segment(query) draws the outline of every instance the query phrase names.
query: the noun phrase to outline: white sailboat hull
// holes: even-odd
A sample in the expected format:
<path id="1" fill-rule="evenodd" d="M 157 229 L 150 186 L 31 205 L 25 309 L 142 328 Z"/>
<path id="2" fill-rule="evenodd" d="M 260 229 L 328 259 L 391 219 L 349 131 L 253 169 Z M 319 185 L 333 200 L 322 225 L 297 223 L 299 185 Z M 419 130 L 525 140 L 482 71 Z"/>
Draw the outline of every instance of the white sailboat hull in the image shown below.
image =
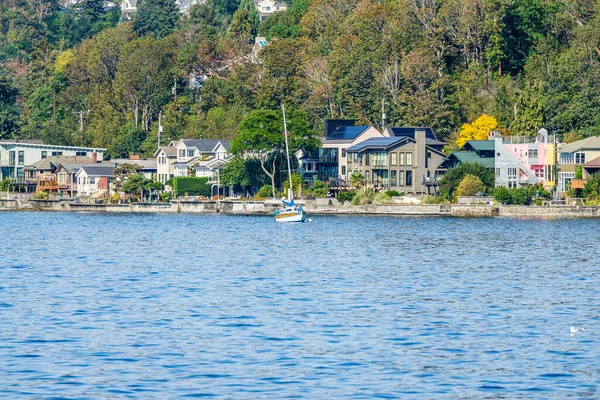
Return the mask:
<path id="1" fill-rule="evenodd" d="M 275 211 L 274 217 L 276 222 L 305 222 L 305 213 L 302 207 L 288 207 L 290 208 L 285 208 Z"/>

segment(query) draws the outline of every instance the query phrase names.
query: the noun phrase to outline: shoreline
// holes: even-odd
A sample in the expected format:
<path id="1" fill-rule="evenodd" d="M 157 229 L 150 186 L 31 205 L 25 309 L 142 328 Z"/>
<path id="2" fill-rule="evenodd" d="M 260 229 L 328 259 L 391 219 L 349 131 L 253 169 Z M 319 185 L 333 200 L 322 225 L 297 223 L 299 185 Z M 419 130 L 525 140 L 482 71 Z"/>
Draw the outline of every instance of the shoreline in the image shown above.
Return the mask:
<path id="1" fill-rule="evenodd" d="M 591 206 L 512 206 L 477 204 L 466 205 L 462 204 L 421 204 L 417 205 L 399 204 L 386 204 L 357 206 L 335 203 L 329 199 L 299 201 L 298 204 L 303 206 L 308 214 L 319 215 L 379 215 L 402 216 L 435 216 L 458 217 L 570 217 L 583 218 L 600 218 L 600 207 Z M 168 203 L 95 204 L 76 203 L 71 200 L 44 200 L 2 199 L 0 203 L 0 211 L 42 211 L 65 212 L 97 212 L 120 213 L 181 213 L 198 214 L 221 213 L 231 215 L 270 215 L 279 207 L 279 203 L 271 201 L 191 201 L 179 200 Z"/>

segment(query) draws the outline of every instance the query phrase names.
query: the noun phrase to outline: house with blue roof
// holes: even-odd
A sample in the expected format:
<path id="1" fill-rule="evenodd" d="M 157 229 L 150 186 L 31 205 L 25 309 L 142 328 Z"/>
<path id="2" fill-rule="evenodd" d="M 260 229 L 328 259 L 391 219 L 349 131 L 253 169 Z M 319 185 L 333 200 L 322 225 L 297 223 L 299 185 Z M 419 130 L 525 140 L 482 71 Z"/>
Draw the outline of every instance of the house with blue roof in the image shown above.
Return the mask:
<path id="1" fill-rule="evenodd" d="M 354 120 L 325 120 L 325 135 L 322 140 L 322 145 L 318 152 L 318 159 L 315 173 L 320 181 L 341 180 L 340 186 L 350 178 L 347 169 L 347 149 L 363 141 L 373 138 L 381 138 L 385 136 L 374 127 L 365 125 L 360 126 L 356 126 Z"/>
<path id="2" fill-rule="evenodd" d="M 435 145 L 428 145 L 427 142 L 432 139 L 427 137 L 426 131 L 416 128 L 412 135 L 371 138 L 360 142 L 347 149 L 347 169 L 349 174 L 356 173 L 362 174 L 365 178 L 367 185 L 379 190 L 394 190 L 417 195 L 435 193 L 437 189 L 437 182 L 434 178 L 436 170 L 445 157 L 444 153 Z"/>

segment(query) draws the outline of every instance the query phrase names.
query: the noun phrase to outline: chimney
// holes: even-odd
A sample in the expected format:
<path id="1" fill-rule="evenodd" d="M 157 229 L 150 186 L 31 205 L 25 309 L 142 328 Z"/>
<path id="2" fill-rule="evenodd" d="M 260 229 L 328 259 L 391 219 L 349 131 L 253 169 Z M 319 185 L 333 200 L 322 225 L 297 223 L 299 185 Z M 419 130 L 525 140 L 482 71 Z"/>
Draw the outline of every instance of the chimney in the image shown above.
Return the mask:
<path id="1" fill-rule="evenodd" d="M 426 148 L 426 132 L 423 130 L 415 130 L 415 142 L 416 140 L 415 148 L 416 166 L 420 168 L 426 168 L 427 163 L 426 160 L 427 155 Z"/>
<path id="2" fill-rule="evenodd" d="M 97 154 L 98 153 L 94 152 L 92 154 L 92 163 L 94 164 L 98 162 L 97 159 Z"/>
<path id="3" fill-rule="evenodd" d="M 130 160 L 140 160 L 140 155 L 138 154 L 130 154 Z"/>

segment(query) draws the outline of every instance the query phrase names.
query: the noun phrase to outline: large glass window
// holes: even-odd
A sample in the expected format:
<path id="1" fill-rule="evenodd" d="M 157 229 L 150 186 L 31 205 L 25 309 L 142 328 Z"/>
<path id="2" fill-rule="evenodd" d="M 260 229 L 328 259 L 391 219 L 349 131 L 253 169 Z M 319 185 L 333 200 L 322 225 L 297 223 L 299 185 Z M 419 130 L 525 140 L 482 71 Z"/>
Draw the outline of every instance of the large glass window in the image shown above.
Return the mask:
<path id="1" fill-rule="evenodd" d="M 24 165 L 24 151 L 19 151 L 18 154 L 18 164 L 20 165 Z"/>
<path id="2" fill-rule="evenodd" d="M 399 171 L 399 186 L 405 186 L 405 171 Z"/>
<path id="3" fill-rule="evenodd" d="M 336 148 L 320 148 L 319 151 L 319 161 L 323 163 L 337 163 L 338 161 L 338 149 Z"/>
<path id="4" fill-rule="evenodd" d="M 405 153 L 401 152 L 399 154 L 399 161 L 398 165 L 402 166 L 405 165 Z"/>
<path id="5" fill-rule="evenodd" d="M 412 181 L 413 176 L 413 172 L 411 171 L 406 171 L 406 186 L 412 186 L 413 184 L 413 179 Z"/>
<path id="6" fill-rule="evenodd" d="M 15 157 L 15 151 L 9 151 L 9 165 L 15 165 L 16 158 Z"/>
<path id="7" fill-rule="evenodd" d="M 582 152 L 577 152 L 579 153 L 575 153 L 575 164 L 584 164 L 586 161 L 586 154 Z"/>
<path id="8" fill-rule="evenodd" d="M 390 159 L 392 167 L 397 165 L 397 153 L 393 152 L 390 155 L 391 161 Z"/>
<path id="9" fill-rule="evenodd" d="M 391 186 L 396 186 L 396 181 L 397 171 L 395 170 L 391 170 L 390 183 Z"/>
<path id="10" fill-rule="evenodd" d="M 372 164 L 374 168 L 386 168 L 387 166 L 387 153 L 383 152 L 376 152 L 374 153 L 373 154 L 373 164 Z"/>
<path id="11" fill-rule="evenodd" d="M 408 152 L 406 154 L 406 165 L 408 166 L 412 166 L 412 153 Z"/>

